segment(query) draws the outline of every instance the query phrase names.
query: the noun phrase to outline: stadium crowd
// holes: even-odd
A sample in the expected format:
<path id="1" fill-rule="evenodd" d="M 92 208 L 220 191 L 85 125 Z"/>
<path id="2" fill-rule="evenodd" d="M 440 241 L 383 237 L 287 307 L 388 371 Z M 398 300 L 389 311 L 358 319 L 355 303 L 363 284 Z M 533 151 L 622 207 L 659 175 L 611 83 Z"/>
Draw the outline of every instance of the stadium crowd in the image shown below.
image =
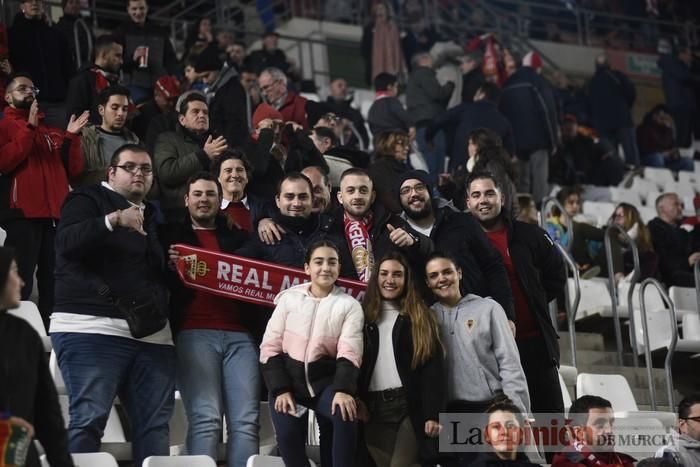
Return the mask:
<path id="1" fill-rule="evenodd" d="M 7 233 L 0 255 L 0 424 L 40 442 L 52 467 L 74 466 L 69 453 L 96 452 L 116 396 L 129 420 L 135 466 L 151 455 L 167 455 L 175 390 L 180 391 L 188 420 L 186 453 L 216 456 L 227 419 L 227 465 L 241 467 L 259 448 L 259 401 L 268 399 L 279 452 L 287 466 L 306 466 L 306 411 L 312 408 L 319 422 L 322 466 L 531 465 L 517 435 L 530 427 L 532 414 L 565 414 L 560 386 L 558 333 L 547 306 L 553 299 L 562 304 L 567 275 L 556 241 L 568 246 L 583 275 L 625 278 L 632 268 L 628 245 L 616 238 L 614 271 L 608 271 L 602 246 L 604 231 L 581 220 L 581 184 L 614 186 L 643 166 L 694 171 L 693 159 L 680 153 L 698 137 L 697 64 L 684 44 L 664 42 L 659 51 L 666 101 L 651 109 L 637 128 L 632 118 L 635 85 L 600 56 L 591 80 L 581 89 L 543 77 L 542 60 L 535 52 L 519 58 L 492 37 L 477 38 L 460 54 L 460 83 L 438 81 L 430 36 L 421 35 L 407 57 L 389 5 L 378 1 L 361 40 L 368 78 L 377 93 L 366 118 L 352 105 L 353 93 L 342 76 L 331 79 L 326 101 L 301 96 L 299 68 L 279 49 L 277 33 L 264 33 L 261 49 L 251 50 L 228 31 L 216 31 L 210 19 L 197 22 L 180 61 L 166 33 L 148 20 L 147 0 L 127 1 L 128 20 L 111 34 L 95 38 L 92 60 L 78 70 L 72 28 L 48 23 L 42 0 L 22 0 L 0 63 L 4 99 L 0 129 L 0 226 Z M 676 193 L 663 193 L 656 201 L 657 218 L 645 225 L 635 205 L 620 203 L 608 223 L 620 225 L 640 247 L 643 276 L 659 278 L 667 285 L 694 286 L 692 268 L 700 258 L 700 227 L 685 228 L 681 200 Z M 175 271 L 184 259 L 176 243 L 304 270 L 309 280 L 278 293 L 272 308 L 187 287 Z M 613 432 L 614 415 L 609 400 L 583 395 L 571 404 L 568 443 L 547 460 L 555 466 L 631 466 L 635 460 L 601 441 Z M 700 465 L 700 397 L 696 393 L 679 403 L 677 435 L 659 455 L 669 465 Z M 69 422 L 66 430 L 43 347 L 27 323 L 5 312 L 32 296 L 35 279 L 40 311 L 69 394 Z M 439 452 L 440 413 L 486 414 L 485 452 Z M 546 231 L 537 225 L 537 207 L 556 184 L 563 209 L 547 213 Z M 339 277 L 365 282 L 367 290 L 360 302 L 335 284 Z M 63 0 L 66 22 L 79 13 L 78 1 Z M 40 466 L 35 445 L 30 445 L 26 465 Z"/>

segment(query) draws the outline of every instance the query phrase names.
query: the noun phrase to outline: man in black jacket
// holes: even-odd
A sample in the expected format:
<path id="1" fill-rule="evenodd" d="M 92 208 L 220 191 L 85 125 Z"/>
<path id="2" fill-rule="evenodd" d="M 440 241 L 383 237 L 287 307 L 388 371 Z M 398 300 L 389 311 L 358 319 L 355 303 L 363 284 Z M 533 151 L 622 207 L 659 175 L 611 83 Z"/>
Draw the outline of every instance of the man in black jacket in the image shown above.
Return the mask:
<path id="1" fill-rule="evenodd" d="M 607 139 L 617 152 L 618 145 L 622 145 L 625 155 L 625 160 L 628 165 L 639 166 L 640 162 L 631 111 L 636 95 L 635 87 L 626 75 L 616 70 L 612 70 L 605 55 L 601 55 L 596 60 L 596 72 L 587 85 L 588 106 L 591 123 L 601 137 Z"/>
<path id="2" fill-rule="evenodd" d="M 124 48 L 124 75 L 126 83 L 130 89 L 132 98 L 135 104 L 139 104 L 152 96 L 153 86 L 157 78 L 163 75 L 176 75 L 179 70 L 178 60 L 169 37 L 167 31 L 147 21 L 148 5 L 146 0 L 128 0 L 127 7 L 128 19 L 113 32 Z"/>
<path id="3" fill-rule="evenodd" d="M 105 88 L 118 83 L 119 74 L 123 61 L 123 48 L 115 36 L 103 35 L 96 40 L 94 46 L 95 56 L 94 63 L 81 70 L 70 80 L 66 100 L 66 114 L 65 119 L 67 123 L 71 115 L 78 115 L 87 110 L 90 110 L 90 123 L 96 125 L 101 124 L 101 117 L 98 111 L 98 93 Z"/>
<path id="4" fill-rule="evenodd" d="M 407 235 L 420 243 L 429 238 L 435 250 L 454 256 L 462 270 L 461 286 L 465 293 L 472 293 L 485 297 L 491 297 L 503 307 L 513 330 L 515 318 L 513 307 L 513 298 L 503 261 L 498 253 L 491 245 L 472 215 L 455 211 L 451 206 L 439 206 L 439 200 L 433 199 L 431 192 L 432 188 L 427 172 L 415 170 L 402 174 L 398 182 L 400 201 L 403 211 L 400 215 L 395 215 L 390 219 L 384 236 L 397 236 L 392 232 L 398 228 L 403 229 Z M 411 260 L 416 271 L 424 271 L 424 258 L 422 255 L 412 255 Z M 392 239 L 392 243 L 399 246 L 412 244 L 411 239 L 401 238 Z M 417 284 L 425 289 L 425 284 Z"/>
<path id="5" fill-rule="evenodd" d="M 695 249 L 692 241 L 691 234 L 681 228 L 679 224 L 683 217 L 681 200 L 676 193 L 664 193 L 658 197 L 655 204 L 657 212 L 657 217 L 649 222 L 648 226 L 650 231 L 655 251 L 659 259 L 659 268 L 663 282 L 668 286 L 695 287 L 693 267 L 700 258 L 700 251 Z"/>
<path id="6" fill-rule="evenodd" d="M 100 439 L 117 394 L 128 413 L 133 435 L 132 447 L 134 463 L 140 465 L 147 456 L 169 454 L 169 424 L 174 402 L 175 380 L 175 354 L 170 327 L 167 323 L 167 293 L 164 280 L 165 260 L 156 232 L 155 207 L 144 201 L 153 181 L 153 166 L 149 154 L 137 145 L 124 145 L 115 152 L 110 163 L 107 182 L 78 188 L 69 194 L 63 206 L 56 236 L 55 303 L 50 330 L 53 346 L 68 389 L 70 402 L 69 447 L 71 452 L 96 452 L 100 450 Z M 137 312 L 131 305 L 134 300 L 141 304 Z M 127 316 L 148 318 L 127 320 Z M 144 337 L 139 336 L 158 328 Z"/>
<path id="7" fill-rule="evenodd" d="M 506 210 L 501 209 L 510 201 L 505 199 L 494 175 L 486 172 L 475 172 L 467 180 L 468 197 L 467 202 L 470 211 L 477 220 L 491 243 L 500 253 L 505 265 L 514 299 L 517 322 L 516 342 L 518 346 L 521 361 L 527 380 L 533 413 L 563 413 L 564 406 L 558 378 L 559 353 L 558 336 L 548 313 L 548 303 L 562 294 L 566 283 L 564 264 L 557 248 L 547 234 L 537 226 L 510 219 Z"/>
<path id="8" fill-rule="evenodd" d="M 71 51 L 63 35 L 47 21 L 42 1 L 22 0 L 20 4 L 21 11 L 15 17 L 13 24 L 8 30 L 9 56 L 10 61 L 16 73 L 27 73 L 32 76 L 34 84 L 42 91 L 38 98 L 41 110 L 45 115 L 44 120 L 50 127 L 64 127 L 66 90 L 74 69 Z"/>
<path id="9" fill-rule="evenodd" d="M 454 136 L 450 161 L 450 171 L 465 165 L 468 158 L 468 135 L 477 128 L 486 128 L 492 130 L 500 136 L 505 150 L 512 155 L 516 152 L 510 123 L 497 109 L 500 93 L 498 86 L 493 83 L 483 83 L 476 92 L 472 102 L 466 102 L 452 108 L 440 114 L 434 118 L 426 134 L 426 139 L 432 141 L 435 132 L 452 128 Z"/>
<path id="10" fill-rule="evenodd" d="M 558 143 L 558 122 L 556 102 L 553 87 L 530 66 L 521 66 L 505 81 L 498 110 L 511 122 L 515 143 L 516 154 L 519 163 L 520 179 L 517 184 L 518 191 L 531 193 L 537 205 L 549 193 L 548 184 L 548 170 L 549 156 Z"/>

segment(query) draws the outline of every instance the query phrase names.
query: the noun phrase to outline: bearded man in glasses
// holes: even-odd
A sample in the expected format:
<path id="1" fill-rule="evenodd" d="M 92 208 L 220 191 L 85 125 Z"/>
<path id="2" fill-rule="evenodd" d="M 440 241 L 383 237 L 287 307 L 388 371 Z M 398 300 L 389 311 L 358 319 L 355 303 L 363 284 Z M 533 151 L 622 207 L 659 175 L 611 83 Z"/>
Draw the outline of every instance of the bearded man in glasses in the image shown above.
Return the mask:
<path id="1" fill-rule="evenodd" d="M 66 130 L 50 127 L 44 124 L 44 115 L 40 112 L 36 98 L 39 91 L 28 74 L 17 74 L 9 79 L 4 97 L 8 106 L 0 123 L 0 225 L 8 233 L 4 244 L 16 250 L 19 273 L 25 283 L 21 293 L 22 300 L 27 300 L 32 292 L 35 268 L 39 295 L 38 306 L 46 327 L 53 304 L 54 239 L 56 222 L 60 217 L 60 207 L 69 190 L 68 177 L 77 175 L 83 168 L 79 133 L 88 120 L 89 114 L 85 113 L 79 117 L 72 116 Z"/>
<path id="2" fill-rule="evenodd" d="M 147 456 L 169 454 L 169 422 L 174 404 L 175 354 L 168 318 L 167 293 L 164 280 L 165 258 L 157 237 L 154 205 L 144 200 L 153 182 L 153 167 L 150 155 L 139 145 L 125 144 L 114 152 L 107 173 L 107 181 L 77 188 L 66 198 L 56 236 L 56 302 L 50 328 L 53 346 L 68 392 L 70 408 L 69 433 L 70 452 L 95 452 L 100 450 L 101 437 L 117 394 L 126 411 L 133 431 L 132 451 L 135 465 L 140 465 Z"/>

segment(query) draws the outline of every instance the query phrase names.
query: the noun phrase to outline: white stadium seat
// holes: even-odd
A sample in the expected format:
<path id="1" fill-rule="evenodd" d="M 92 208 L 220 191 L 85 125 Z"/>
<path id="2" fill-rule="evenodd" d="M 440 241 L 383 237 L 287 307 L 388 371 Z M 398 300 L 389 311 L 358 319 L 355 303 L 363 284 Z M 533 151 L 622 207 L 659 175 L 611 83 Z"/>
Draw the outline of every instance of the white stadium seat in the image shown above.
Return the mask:
<path id="1" fill-rule="evenodd" d="M 209 456 L 200 455 L 198 456 L 151 456 L 145 459 L 142 467 L 216 467 L 216 462 Z"/>
<path id="2" fill-rule="evenodd" d="M 110 454 L 106 452 L 96 452 L 94 453 L 77 453 L 71 454 L 75 467 L 118 467 L 118 464 L 115 458 Z M 47 460 L 46 455 L 41 455 L 41 461 L 42 467 L 51 467 Z"/>
<path id="3" fill-rule="evenodd" d="M 660 188 L 667 184 L 675 181 L 673 174 L 671 170 L 664 168 L 644 167 L 644 178 L 654 182 Z"/>
<path id="4" fill-rule="evenodd" d="M 597 280 L 580 280 L 581 292 L 581 298 L 576 318 L 580 319 L 597 314 L 609 314 L 611 303 L 609 292 L 605 281 Z M 573 297 L 574 291 L 574 283 L 573 279 L 568 279 L 568 284 L 570 296 Z"/>
<path id="5" fill-rule="evenodd" d="M 596 218 L 599 226 L 605 225 L 610 217 L 613 213 L 616 206 L 615 203 L 600 202 L 588 201 L 583 202 L 583 214 Z"/>
<path id="6" fill-rule="evenodd" d="M 637 190 L 621 188 L 612 188 L 612 201 L 616 203 L 624 202 L 630 204 L 634 206 L 639 206 L 642 201 L 640 194 Z"/>

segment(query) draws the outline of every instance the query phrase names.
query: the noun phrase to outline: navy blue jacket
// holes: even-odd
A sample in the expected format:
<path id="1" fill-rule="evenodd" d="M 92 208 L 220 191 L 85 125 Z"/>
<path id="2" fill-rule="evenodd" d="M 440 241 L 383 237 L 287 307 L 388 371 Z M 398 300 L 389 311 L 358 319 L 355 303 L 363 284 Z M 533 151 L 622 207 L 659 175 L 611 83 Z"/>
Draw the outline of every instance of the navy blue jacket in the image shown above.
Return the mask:
<path id="1" fill-rule="evenodd" d="M 434 120 L 426 136 L 429 140 L 438 131 L 450 126 L 456 126 L 452 155 L 453 166 L 466 163 L 468 143 L 467 139 L 470 132 L 478 128 L 488 128 L 497 133 L 501 138 L 505 149 L 511 154 L 515 154 L 515 146 L 511 124 L 499 111 L 494 102 L 482 101 L 462 103 L 437 116 Z"/>
<path id="2" fill-rule="evenodd" d="M 657 63 L 662 72 L 662 81 L 667 107 L 674 109 L 692 110 L 696 108 L 696 104 L 694 88 L 700 84 L 700 77 L 694 76 L 688 66 L 678 58 L 668 54 L 661 55 Z"/>
<path id="3" fill-rule="evenodd" d="M 124 228 L 116 227 L 113 232 L 108 231 L 104 216 L 119 209 L 128 209 L 131 205 L 122 195 L 100 185 L 89 185 L 76 189 L 67 196 L 61 211 L 61 219 L 56 230 L 55 302 L 54 311 L 124 319 L 122 313 L 104 296 L 100 295 L 98 291 L 103 284 L 107 284 L 115 296 L 149 289 L 163 304 L 167 299 L 164 272 L 165 264 L 164 255 L 159 243 L 156 229 L 155 208 L 148 202 L 144 213 L 144 226 L 147 236 Z"/>
<path id="4" fill-rule="evenodd" d="M 633 84 L 624 74 L 606 67 L 600 67 L 590 81 L 587 87 L 590 122 L 597 131 L 609 131 L 624 128 L 630 128 L 634 126 L 631 114 L 631 110 L 636 97 L 636 92 Z"/>
<path id="5" fill-rule="evenodd" d="M 268 245 L 261 241 L 257 232 L 253 232 L 250 239 L 234 254 L 290 267 L 303 268 L 306 249 L 315 242 L 326 238 L 330 224 L 330 219 L 325 216 L 313 215 L 301 226 L 291 226 L 289 217 L 276 214 L 272 219 L 284 228 L 285 233 L 279 243 L 272 245 Z"/>
<path id="6" fill-rule="evenodd" d="M 552 86 L 530 67 L 521 67 L 506 80 L 502 93 L 499 108 L 500 112 L 506 117 L 512 126 L 517 156 L 522 159 L 528 159 L 530 153 L 540 149 L 552 150 L 557 145 L 558 123 L 556 100 Z"/>

